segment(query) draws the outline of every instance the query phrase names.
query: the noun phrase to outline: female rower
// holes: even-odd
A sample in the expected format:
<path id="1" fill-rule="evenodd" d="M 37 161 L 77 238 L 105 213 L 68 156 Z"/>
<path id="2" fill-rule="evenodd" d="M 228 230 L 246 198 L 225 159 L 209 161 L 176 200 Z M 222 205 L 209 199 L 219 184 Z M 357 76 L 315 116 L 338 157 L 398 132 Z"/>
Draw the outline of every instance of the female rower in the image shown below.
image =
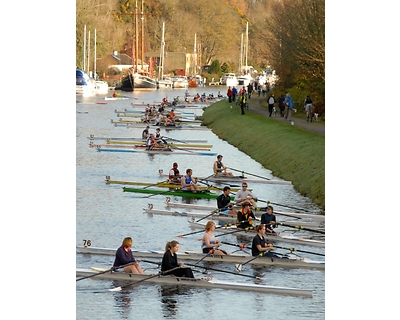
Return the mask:
<path id="1" fill-rule="evenodd" d="M 133 255 L 132 251 L 131 250 L 132 242 L 132 238 L 130 237 L 126 237 L 123 241 L 121 246 L 117 249 L 115 258 L 113 266 L 117 269 L 122 266 L 124 266 L 123 270 L 128 273 L 139 274 L 144 274 L 144 272 Z M 131 265 L 125 266 L 123 265 L 129 264 Z"/>
<path id="2" fill-rule="evenodd" d="M 266 251 L 273 250 L 274 248 L 271 244 L 267 244 L 265 239 L 264 236 L 266 228 L 263 224 L 259 224 L 261 225 L 257 225 L 255 229 L 257 233 L 257 235 L 253 237 L 252 244 L 252 256 L 257 256 Z M 266 254 L 269 255 L 269 254 L 270 253 Z"/>
<path id="3" fill-rule="evenodd" d="M 213 249 L 215 247 L 219 248 L 221 245 L 221 241 L 216 239 L 216 238 L 213 233 L 215 229 L 215 223 L 212 221 L 208 221 L 205 227 L 206 232 L 205 233 L 202 239 L 202 245 L 201 245 L 203 254 L 204 253 L 209 253 L 212 249 L 214 254 L 225 254 L 226 256 L 227 252 L 225 250 L 217 249 Z"/>
<path id="4" fill-rule="evenodd" d="M 194 278 L 193 272 L 190 267 L 186 267 L 180 260 L 178 263 L 178 258 L 176 253 L 179 249 L 179 242 L 175 240 L 166 243 L 165 252 L 162 261 L 161 267 L 161 271 L 167 271 L 179 267 L 181 267 L 172 271 L 167 274 L 172 274 L 178 277 Z"/>

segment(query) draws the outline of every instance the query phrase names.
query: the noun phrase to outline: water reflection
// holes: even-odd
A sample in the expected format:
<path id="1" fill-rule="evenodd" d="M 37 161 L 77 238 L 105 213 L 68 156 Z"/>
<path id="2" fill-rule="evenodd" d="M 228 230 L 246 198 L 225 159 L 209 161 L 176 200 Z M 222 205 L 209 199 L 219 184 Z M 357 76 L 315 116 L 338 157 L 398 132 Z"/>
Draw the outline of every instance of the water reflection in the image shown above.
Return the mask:
<path id="1" fill-rule="evenodd" d="M 179 300 L 177 296 L 183 295 L 187 295 L 190 291 L 191 288 L 189 287 L 173 285 L 162 285 L 159 289 L 161 296 L 162 308 L 163 316 L 166 318 L 175 318 L 178 314 L 179 308 Z"/>
<path id="2" fill-rule="evenodd" d="M 130 314 L 132 310 L 131 304 L 132 300 L 131 296 L 132 292 L 131 287 L 126 287 L 128 288 L 123 289 L 120 291 L 113 292 L 113 296 L 115 301 L 115 308 L 121 315 L 123 319 L 128 319 L 130 318 Z M 113 288 L 121 286 L 122 287 L 130 283 L 129 282 L 113 281 L 112 281 L 112 286 Z"/>

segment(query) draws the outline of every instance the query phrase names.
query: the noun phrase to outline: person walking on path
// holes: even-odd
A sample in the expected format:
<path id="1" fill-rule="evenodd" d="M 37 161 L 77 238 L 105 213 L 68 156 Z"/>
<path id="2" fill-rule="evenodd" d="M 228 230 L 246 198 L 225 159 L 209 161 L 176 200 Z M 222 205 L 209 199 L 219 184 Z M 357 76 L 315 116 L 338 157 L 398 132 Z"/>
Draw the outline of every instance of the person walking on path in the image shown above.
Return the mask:
<path id="1" fill-rule="evenodd" d="M 230 86 L 229 85 L 227 92 L 228 100 L 230 104 L 232 101 L 232 90 Z"/>
<path id="2" fill-rule="evenodd" d="M 288 92 L 284 101 L 285 107 L 285 119 L 289 121 L 291 121 L 291 114 L 294 107 L 294 102 L 292 98 Z"/>
<path id="3" fill-rule="evenodd" d="M 282 117 L 284 117 L 285 106 L 284 101 L 285 99 L 284 94 L 281 94 L 279 98 L 278 99 L 278 103 L 280 111 L 281 118 Z"/>
<path id="4" fill-rule="evenodd" d="M 304 105 L 306 113 L 306 121 L 309 122 L 309 121 L 312 122 L 312 116 L 313 102 L 310 96 L 308 94 L 304 102 Z"/>
<path id="5" fill-rule="evenodd" d="M 250 81 L 247 87 L 248 95 L 248 99 L 251 99 L 251 95 L 253 90 L 253 84 L 250 82 L 252 81 Z"/>
<path id="6" fill-rule="evenodd" d="M 245 114 L 244 109 L 246 105 L 246 96 L 245 91 L 242 91 L 241 95 L 239 97 L 240 104 L 241 110 L 241 115 L 244 115 Z"/>
<path id="7" fill-rule="evenodd" d="M 271 117 L 274 107 L 274 105 L 276 102 L 275 97 L 274 99 L 274 94 L 272 93 L 268 98 L 267 100 L 268 104 L 269 117 Z"/>
<path id="8" fill-rule="evenodd" d="M 232 91 L 232 102 L 236 103 L 236 99 L 238 92 L 235 86 L 233 86 Z"/>

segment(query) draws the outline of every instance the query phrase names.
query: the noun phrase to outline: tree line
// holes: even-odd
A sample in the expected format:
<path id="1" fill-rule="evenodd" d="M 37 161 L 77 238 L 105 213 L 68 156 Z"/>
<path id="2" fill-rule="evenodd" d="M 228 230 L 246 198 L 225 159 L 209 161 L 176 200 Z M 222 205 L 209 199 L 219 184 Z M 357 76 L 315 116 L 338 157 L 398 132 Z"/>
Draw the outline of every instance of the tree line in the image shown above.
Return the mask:
<path id="1" fill-rule="evenodd" d="M 320 115 L 324 114 L 325 84 L 325 0 L 203 0 L 199 1 L 187 0 L 76 0 L 76 66 L 82 69 L 84 26 L 93 33 L 96 28 L 96 67 L 100 74 L 106 71 L 108 65 L 102 64 L 102 59 L 115 50 L 132 56 L 132 49 L 135 43 L 135 13 L 139 18 L 139 36 L 142 41 L 141 25 L 143 22 L 143 51 L 160 51 L 162 32 L 162 23 L 165 22 L 165 52 L 183 52 L 192 53 L 196 49 L 203 65 L 210 65 L 217 60 L 222 72 L 236 72 L 241 54 L 241 40 L 248 22 L 248 36 L 249 40 L 247 62 L 259 71 L 266 69 L 275 69 L 280 80 L 276 85 L 276 91 L 290 92 L 296 103 L 301 104 L 305 94 L 311 94 L 319 110 Z M 193 46 L 196 34 L 196 48 Z"/>

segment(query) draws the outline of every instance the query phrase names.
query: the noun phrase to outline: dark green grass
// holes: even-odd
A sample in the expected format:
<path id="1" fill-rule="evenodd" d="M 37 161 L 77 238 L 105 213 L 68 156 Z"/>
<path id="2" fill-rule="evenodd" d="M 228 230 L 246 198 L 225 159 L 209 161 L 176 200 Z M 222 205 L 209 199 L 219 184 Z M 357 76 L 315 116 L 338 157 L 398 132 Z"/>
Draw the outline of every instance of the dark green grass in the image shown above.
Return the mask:
<path id="1" fill-rule="evenodd" d="M 203 123 L 211 128 L 214 133 L 254 159 L 266 168 L 272 170 L 273 175 L 292 182 L 295 188 L 303 195 L 308 197 L 324 210 L 325 206 L 325 137 L 313 133 L 301 128 L 247 111 L 242 115 L 239 107 L 225 100 L 214 104 L 206 108 L 202 117 Z M 252 173 L 251 169 L 244 164 L 240 169 Z M 229 106 L 232 105 L 232 112 Z"/>

